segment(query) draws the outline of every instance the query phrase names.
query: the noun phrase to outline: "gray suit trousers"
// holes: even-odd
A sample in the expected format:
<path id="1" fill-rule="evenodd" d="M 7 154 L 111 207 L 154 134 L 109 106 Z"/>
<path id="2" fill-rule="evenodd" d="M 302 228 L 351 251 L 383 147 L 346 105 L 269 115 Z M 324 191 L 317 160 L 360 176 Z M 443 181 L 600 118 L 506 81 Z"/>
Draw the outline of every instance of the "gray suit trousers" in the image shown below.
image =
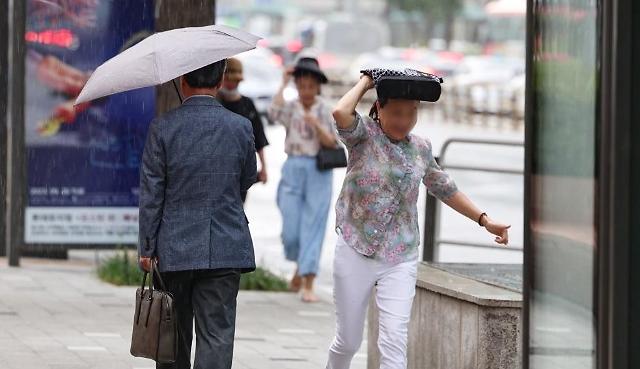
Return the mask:
<path id="1" fill-rule="evenodd" d="M 157 364 L 156 369 L 190 369 L 190 356 L 194 318 L 197 341 L 195 354 L 194 369 L 231 369 L 233 355 L 236 315 L 236 302 L 239 288 L 240 270 L 232 269 L 219 269 L 215 270 L 200 270 L 169 272 L 160 273 L 168 291 L 173 294 L 179 325 L 178 352 L 177 361 L 173 364 Z"/>

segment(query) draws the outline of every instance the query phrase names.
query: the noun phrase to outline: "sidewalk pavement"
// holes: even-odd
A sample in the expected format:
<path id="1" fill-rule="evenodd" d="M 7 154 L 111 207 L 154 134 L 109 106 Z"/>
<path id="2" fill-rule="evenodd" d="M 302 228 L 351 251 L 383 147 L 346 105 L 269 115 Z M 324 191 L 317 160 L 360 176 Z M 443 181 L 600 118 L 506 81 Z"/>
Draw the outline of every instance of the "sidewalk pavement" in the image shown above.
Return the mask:
<path id="1" fill-rule="evenodd" d="M 134 302 L 135 287 L 116 287 L 102 282 L 96 277 L 93 265 L 85 260 L 58 261 L 23 259 L 21 268 L 8 268 L 5 259 L 0 258 L 0 369 L 79 369 L 154 368 L 153 361 L 131 357 L 129 349 Z M 327 302 L 309 305 L 301 302 L 295 294 L 241 291 L 239 296 L 234 369 L 323 369 L 328 349 L 334 333 L 333 306 Z M 363 351 L 354 358 L 352 369 L 365 369 L 367 356 Z"/>

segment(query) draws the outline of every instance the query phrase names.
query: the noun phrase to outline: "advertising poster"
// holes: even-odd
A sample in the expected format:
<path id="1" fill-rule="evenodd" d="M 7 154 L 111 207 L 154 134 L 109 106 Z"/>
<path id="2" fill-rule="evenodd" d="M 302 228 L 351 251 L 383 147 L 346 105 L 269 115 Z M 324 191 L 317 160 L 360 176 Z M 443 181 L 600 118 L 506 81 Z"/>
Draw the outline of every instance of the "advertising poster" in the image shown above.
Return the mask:
<path id="1" fill-rule="evenodd" d="M 137 242 L 138 218 L 139 169 L 147 128 L 155 113 L 155 89 L 147 88 L 110 96 L 73 108 L 73 102 L 86 82 L 92 70 L 116 54 L 142 40 L 153 32 L 154 8 L 152 0 L 121 1 L 117 0 L 27 0 L 25 80 L 26 91 L 25 104 L 26 143 L 28 162 L 28 204 L 25 217 L 25 239 L 26 243 L 67 244 L 131 244 Z"/>

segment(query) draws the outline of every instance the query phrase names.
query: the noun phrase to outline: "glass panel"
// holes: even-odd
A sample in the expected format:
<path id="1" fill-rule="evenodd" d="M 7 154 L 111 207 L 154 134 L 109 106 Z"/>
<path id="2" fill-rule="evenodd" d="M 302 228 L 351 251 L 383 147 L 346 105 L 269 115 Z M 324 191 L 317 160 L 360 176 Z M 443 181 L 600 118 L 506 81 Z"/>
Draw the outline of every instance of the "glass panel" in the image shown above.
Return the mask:
<path id="1" fill-rule="evenodd" d="M 531 248 L 532 290 L 530 304 L 530 352 L 529 363 L 531 369 L 576 369 L 595 368 L 595 336 L 594 293 L 596 233 L 595 192 L 597 175 L 596 171 L 597 93 L 597 4 L 595 0 L 550 1 L 537 0 L 534 4 L 534 52 L 533 75 L 535 100 L 533 118 L 533 161 L 531 181 Z"/>

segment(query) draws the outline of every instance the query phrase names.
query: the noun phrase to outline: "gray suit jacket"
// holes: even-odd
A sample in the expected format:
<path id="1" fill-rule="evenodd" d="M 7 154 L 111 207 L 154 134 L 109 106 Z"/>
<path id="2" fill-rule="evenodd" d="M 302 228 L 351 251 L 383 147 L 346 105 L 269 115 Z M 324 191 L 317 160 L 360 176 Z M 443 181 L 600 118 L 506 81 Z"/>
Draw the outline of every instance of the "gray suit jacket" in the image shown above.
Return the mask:
<path id="1" fill-rule="evenodd" d="M 158 256 L 160 271 L 173 271 L 207 269 L 238 268 L 244 271 L 255 270 L 255 260 L 252 241 L 241 199 L 241 192 L 247 190 L 256 180 L 256 164 L 254 140 L 251 123 L 246 119 L 227 110 L 214 98 L 205 96 L 192 96 L 179 107 L 155 119 L 150 126 L 143 154 L 141 170 L 139 229 L 140 235 L 139 252 L 140 256 Z"/>

